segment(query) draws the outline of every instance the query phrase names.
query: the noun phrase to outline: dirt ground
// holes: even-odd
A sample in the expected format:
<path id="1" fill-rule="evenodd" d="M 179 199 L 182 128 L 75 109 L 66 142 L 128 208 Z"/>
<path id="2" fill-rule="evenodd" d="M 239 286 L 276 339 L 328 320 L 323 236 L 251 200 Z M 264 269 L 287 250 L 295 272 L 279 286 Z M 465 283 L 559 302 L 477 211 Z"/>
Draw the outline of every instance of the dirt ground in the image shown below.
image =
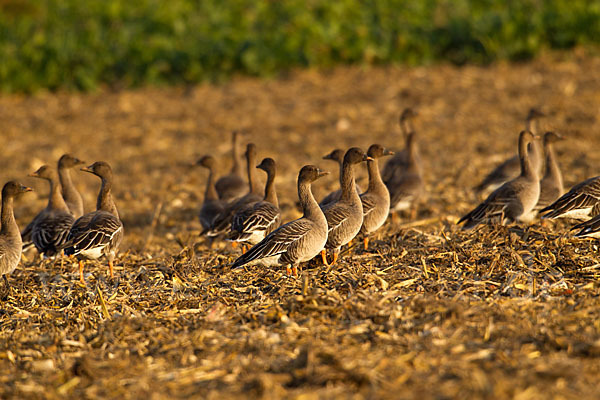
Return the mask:
<path id="1" fill-rule="evenodd" d="M 1 181 L 16 178 L 36 189 L 16 202 L 16 216 L 21 228 L 46 204 L 47 186 L 26 176 L 44 162 L 53 163 L 66 151 L 88 161 L 107 160 L 116 174 L 115 197 L 127 233 L 116 266 L 117 282 L 109 281 L 106 263 L 86 267 L 87 288 L 79 286 L 75 264 L 36 258 L 32 251 L 10 277 L 12 293 L 0 307 L 0 398 L 76 398 L 416 398 L 559 399 L 600 397 L 600 258 L 596 241 L 571 238 L 568 222 L 459 231 L 454 222 L 481 199 L 471 190 L 491 167 L 516 151 L 516 140 L 529 107 L 539 107 L 548 115 L 541 124 L 569 138 L 556 146 L 567 187 L 598 172 L 600 157 L 600 59 L 580 53 L 547 55 L 532 63 L 495 65 L 490 67 L 353 68 L 296 72 L 271 81 L 239 78 L 225 85 L 94 93 L 0 97 Z M 212 251 L 200 237 L 198 216 L 207 171 L 189 167 L 203 153 L 217 154 L 221 172 L 228 169 L 229 132 L 244 129 L 258 146 L 260 158 L 270 156 L 278 161 L 277 187 L 286 221 L 298 216 L 295 180 L 299 167 L 312 162 L 334 173 L 314 186 L 317 197 L 336 187 L 337 166 L 320 158 L 333 148 L 380 143 L 395 150 L 404 147 L 396 119 L 406 105 L 418 110 L 416 125 L 426 169 L 428 196 L 414 221 L 404 215 L 399 224 L 387 223 L 368 251 L 353 249 L 331 270 L 314 261 L 295 279 L 286 278 L 284 269 L 251 267 L 238 272 L 229 269 L 238 252 L 221 243 Z M 90 174 L 73 173 L 91 211 L 100 181 Z"/>

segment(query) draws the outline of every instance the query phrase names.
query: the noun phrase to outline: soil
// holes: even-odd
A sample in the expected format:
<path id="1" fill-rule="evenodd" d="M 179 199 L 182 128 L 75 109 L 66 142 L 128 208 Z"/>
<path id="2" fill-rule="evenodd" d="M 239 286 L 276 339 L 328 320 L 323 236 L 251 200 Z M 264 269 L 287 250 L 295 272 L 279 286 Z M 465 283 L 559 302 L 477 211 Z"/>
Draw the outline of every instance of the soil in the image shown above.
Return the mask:
<path id="1" fill-rule="evenodd" d="M 25 175 L 69 152 L 89 162 L 104 160 L 112 165 L 115 177 L 114 195 L 126 230 L 116 266 L 116 281 L 109 280 L 105 261 L 86 265 L 86 287 L 79 286 L 76 266 L 69 260 L 42 260 L 30 251 L 10 278 L 11 292 L 0 304 L 0 395 L 4 398 L 164 398 L 474 398 L 555 399 L 600 397 L 600 265 L 597 241 L 570 236 L 570 221 L 484 227 L 464 233 L 454 223 L 482 199 L 471 190 L 493 166 L 516 152 L 517 137 L 530 106 L 547 113 L 541 125 L 568 138 L 556 146 L 566 187 L 596 174 L 600 156 L 600 59 L 581 52 L 546 55 L 531 63 L 470 67 L 342 67 L 327 71 L 297 71 L 270 81 L 239 77 L 226 84 L 83 94 L 66 93 L 0 97 L 0 133 L 3 140 L 0 175 L 3 181 L 16 178 L 37 190 L 16 201 L 16 216 L 21 229 L 45 206 L 48 187 Z M 318 198 L 337 187 L 337 165 L 320 158 L 334 148 L 380 143 L 392 149 L 404 148 L 397 117 L 405 106 L 419 112 L 415 124 L 425 169 L 428 196 L 419 207 L 416 219 L 402 215 L 399 223 L 387 222 L 366 252 L 356 245 L 331 270 L 316 261 L 304 266 L 298 278 L 287 278 L 284 268 L 250 267 L 232 272 L 230 265 L 240 252 L 221 242 L 212 250 L 200 234 L 199 213 L 207 172 L 191 165 L 206 152 L 217 156 L 221 173 L 229 170 L 230 131 L 243 129 L 258 146 L 260 157 L 273 157 L 278 163 L 277 186 L 285 221 L 298 217 L 295 176 L 304 164 L 314 163 L 333 173 L 313 186 Z M 100 181 L 90 174 L 74 172 L 74 180 L 84 196 L 87 210 L 93 210 Z M 366 188 L 366 171 L 361 171 L 361 182 Z"/>

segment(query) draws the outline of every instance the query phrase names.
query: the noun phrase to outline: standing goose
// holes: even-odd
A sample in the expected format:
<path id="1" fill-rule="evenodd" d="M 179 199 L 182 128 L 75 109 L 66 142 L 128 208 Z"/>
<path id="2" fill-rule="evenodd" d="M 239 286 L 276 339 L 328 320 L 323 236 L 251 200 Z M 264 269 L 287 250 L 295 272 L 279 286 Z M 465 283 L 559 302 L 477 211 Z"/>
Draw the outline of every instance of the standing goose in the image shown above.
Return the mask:
<path id="1" fill-rule="evenodd" d="M 362 203 L 358 193 L 356 192 L 354 170 L 354 165 L 370 159 L 360 148 L 354 147 L 347 151 L 343 159 L 342 174 L 342 194 L 339 201 L 328 205 L 322 209 L 326 218 L 328 226 L 328 233 L 327 242 L 321 254 L 324 265 L 328 265 L 326 251 L 330 249 L 333 250 L 333 260 L 331 266 L 337 261 L 339 254 L 340 248 L 351 241 L 359 232 L 361 228 L 363 220 L 363 214 Z"/>
<path id="2" fill-rule="evenodd" d="M 74 222 L 74 218 L 61 194 L 61 188 L 57 171 L 48 165 L 44 165 L 29 176 L 46 180 L 49 182 L 50 188 L 49 198 L 47 207 L 38 214 L 34 219 L 31 229 L 31 237 L 33 242 L 39 253 L 49 256 L 55 255 L 60 247 L 66 242 L 70 229 Z"/>
<path id="3" fill-rule="evenodd" d="M 368 150 L 367 155 L 373 159 L 367 161 L 369 180 L 368 190 L 360 195 L 363 209 L 363 223 L 361 228 L 361 232 L 364 236 L 364 249 L 368 250 L 369 235 L 381 227 L 384 223 L 389 213 L 390 205 L 390 197 L 389 192 L 382 180 L 379 170 L 377 159 L 384 156 L 394 155 L 394 153 L 377 144 L 372 144 Z"/>
<path id="4" fill-rule="evenodd" d="M 395 153 L 395 154 L 385 165 L 382 172 L 382 178 L 384 182 L 388 182 L 398 178 L 406 172 L 410 168 L 408 148 L 402 150 Z M 413 118 L 417 115 L 411 108 L 405 108 L 399 118 L 399 125 L 401 129 L 405 143 L 409 134 L 415 131 L 413 122 Z M 417 143 L 413 150 L 413 157 L 418 170 L 419 175 L 422 175 L 422 165 Z"/>
<path id="5" fill-rule="evenodd" d="M 0 232 L 0 275 L 2 275 L 6 286 L 6 291 L 10 290 L 7 275 L 13 272 L 21 259 L 22 245 L 21 235 L 14 217 L 13 206 L 13 200 L 21 194 L 32 190 L 30 187 L 26 187 L 15 181 L 9 181 L 4 186 L 2 190 L 2 204 L 0 220 L 1 225 Z"/>
<path id="6" fill-rule="evenodd" d="M 265 195 L 263 200 L 246 206 L 241 208 L 233 217 L 228 239 L 235 242 L 248 243 L 253 245 L 261 241 L 266 236 L 281 225 L 281 214 L 274 182 L 276 174 L 276 162 L 271 158 L 265 158 L 256 168 L 261 169 L 267 173 L 267 181 L 265 187 Z"/>
<path id="7" fill-rule="evenodd" d="M 416 147 L 415 132 L 412 132 L 407 135 L 406 141 L 407 159 L 408 164 L 403 174 L 399 175 L 394 175 L 392 179 L 386 183 L 390 196 L 390 211 L 401 211 L 410 209 L 420 199 L 424 192 L 424 184 L 416 156 Z M 416 208 L 413 208 L 411 218 L 416 217 Z M 392 214 L 392 215 L 395 220 L 395 214 Z"/>
<path id="8" fill-rule="evenodd" d="M 507 182 L 494 191 L 478 206 L 459 220 L 457 224 L 465 222 L 463 229 L 470 229 L 483 222 L 488 222 L 493 219 L 499 219 L 502 224 L 506 221 L 516 221 L 529 214 L 537 203 L 540 191 L 540 185 L 538 175 L 533 167 L 528 154 L 528 145 L 536 138 L 530 131 L 521 131 L 519 138 L 519 155 L 521 167 L 521 174 L 516 178 Z"/>
<path id="9" fill-rule="evenodd" d="M 562 176 L 556 158 L 553 147 L 555 142 L 562 140 L 564 138 L 553 132 L 546 132 L 544 136 L 544 150 L 546 155 L 545 168 L 545 173 L 540 183 L 540 194 L 538 202 L 535 208 L 537 210 L 543 209 L 551 204 L 561 196 L 564 192 Z"/>
<path id="10" fill-rule="evenodd" d="M 478 192 L 492 191 L 499 187 L 504 183 L 517 177 L 521 171 L 519 155 L 510 158 L 499 165 L 487 175 L 484 179 L 475 189 Z M 541 176 L 543 165 L 543 155 L 540 140 L 536 139 L 529 144 L 528 150 L 532 166 L 538 175 Z M 539 118 L 546 116 L 536 109 L 531 108 L 526 118 L 526 130 L 532 132 L 536 137 L 539 132 Z"/>
<path id="11" fill-rule="evenodd" d="M 344 153 L 343 149 L 335 149 L 330 153 L 324 156 L 323 159 L 335 161 L 338 165 L 339 169 L 339 181 L 341 185 L 342 173 L 342 168 Z M 336 202 L 340 199 L 341 195 L 341 189 L 338 189 L 329 193 L 328 195 L 323 198 L 319 204 L 321 208 L 325 207 L 330 204 Z M 358 193 L 361 193 L 361 190 L 358 184 L 356 184 L 356 189 Z"/>
<path id="12" fill-rule="evenodd" d="M 97 211 L 85 214 L 75 221 L 69 233 L 68 240 L 64 246 L 65 254 L 79 256 L 79 270 L 80 282 L 85 285 L 83 273 L 84 264 L 81 258 L 98 260 L 102 255 L 107 256 L 111 280 L 114 276 L 113 262 L 123 237 L 123 226 L 111 193 L 113 181 L 112 169 L 108 163 L 102 161 L 98 161 L 88 167 L 81 168 L 82 171 L 89 172 L 101 178 L 101 186 L 97 200 Z"/>
<path id="13" fill-rule="evenodd" d="M 287 274 L 297 275 L 297 268 L 299 263 L 308 261 L 317 256 L 324 247 L 327 240 L 328 228 L 327 220 L 315 200 L 311 191 L 311 183 L 328 173 L 321 170 L 315 166 L 307 165 L 300 170 L 297 183 L 299 200 L 303 210 L 303 217 L 283 225 L 268 235 L 235 261 L 232 267 L 236 268 L 256 260 L 262 260 L 262 265 L 286 265 Z"/>
<path id="14" fill-rule="evenodd" d="M 540 213 L 546 213 L 541 217 L 553 219 L 558 218 L 571 218 L 585 220 L 600 214 L 600 176 L 596 176 L 588 179 L 572 187 L 569 192 L 564 194 L 550 205 L 540 210 Z"/>
<path id="15" fill-rule="evenodd" d="M 206 229 L 200 234 L 205 234 L 210 237 L 219 236 L 225 234 L 230 230 L 232 219 L 236 212 L 245 206 L 262 200 L 263 196 L 256 172 L 256 153 L 257 153 L 255 144 L 249 143 L 247 146 L 245 154 L 247 166 L 247 170 L 249 190 L 247 194 L 226 206 L 225 210 L 215 221 L 213 227 L 207 230 Z"/>
<path id="16" fill-rule="evenodd" d="M 204 200 L 199 215 L 200 223 L 205 230 L 213 227 L 214 223 L 224 211 L 224 207 L 223 202 L 219 199 L 214 182 L 214 172 L 215 160 L 211 155 L 204 155 L 196 164 L 208 169 L 209 173 L 205 191 Z"/>
<path id="17" fill-rule="evenodd" d="M 218 179 L 215 185 L 219 198 L 220 199 L 225 202 L 230 202 L 243 196 L 246 192 L 246 184 L 242 176 L 242 166 L 239 147 L 239 138 L 242 134 L 237 131 L 232 131 L 232 148 L 231 152 L 232 160 L 232 166 L 229 174 Z"/>
<path id="18" fill-rule="evenodd" d="M 84 212 L 83 201 L 82 197 L 73 184 L 70 173 L 70 169 L 84 164 L 84 162 L 68 154 L 64 154 L 58 161 L 58 172 L 62 192 L 62 196 L 68 208 L 75 219 L 76 219 L 82 216 Z"/>

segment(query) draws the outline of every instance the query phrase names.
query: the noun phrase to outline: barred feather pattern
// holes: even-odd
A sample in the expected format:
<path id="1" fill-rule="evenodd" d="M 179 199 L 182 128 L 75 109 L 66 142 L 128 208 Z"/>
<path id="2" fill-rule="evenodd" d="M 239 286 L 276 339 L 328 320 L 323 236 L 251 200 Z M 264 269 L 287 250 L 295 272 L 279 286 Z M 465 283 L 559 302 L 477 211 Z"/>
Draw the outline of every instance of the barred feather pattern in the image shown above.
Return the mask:
<path id="1" fill-rule="evenodd" d="M 100 258 L 103 254 L 113 258 L 123 238 L 123 226 L 120 220 L 114 215 L 108 212 L 99 210 L 85 215 L 79 218 L 73 225 L 69 233 L 68 240 L 64 247 L 66 255 L 80 255 L 88 258 L 95 259 Z"/>
<path id="2" fill-rule="evenodd" d="M 61 210 L 49 210 L 42 212 L 33 227 L 31 233 L 31 239 L 38 251 L 46 256 L 54 256 L 58 251 L 66 242 L 71 228 L 74 222 L 73 216 L 68 212 Z"/>

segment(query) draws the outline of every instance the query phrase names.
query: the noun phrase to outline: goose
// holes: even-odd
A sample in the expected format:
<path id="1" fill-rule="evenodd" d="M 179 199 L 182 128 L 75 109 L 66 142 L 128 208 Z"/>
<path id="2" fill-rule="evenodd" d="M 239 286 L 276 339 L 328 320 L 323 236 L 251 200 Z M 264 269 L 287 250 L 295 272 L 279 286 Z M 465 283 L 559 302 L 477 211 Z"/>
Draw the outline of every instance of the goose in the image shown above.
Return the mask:
<path id="1" fill-rule="evenodd" d="M 553 147 L 555 142 L 562 140 L 564 138 L 553 132 L 546 132 L 544 136 L 544 150 L 546 155 L 545 168 L 545 172 L 544 176 L 540 182 L 540 195 L 535 210 L 538 211 L 550 205 L 564 193 L 563 181 L 561 172 L 556 160 Z"/>
<path id="2" fill-rule="evenodd" d="M 327 242 L 328 226 L 325 216 L 315 200 L 311 190 L 311 184 L 315 181 L 328 173 L 312 165 L 306 165 L 300 170 L 297 181 L 298 195 L 303 211 L 303 217 L 285 224 L 273 231 L 234 262 L 232 267 L 237 268 L 253 261 L 260 260 L 263 265 L 286 265 L 287 274 L 296 276 L 299 264 L 310 260 L 319 254 Z"/>
<path id="3" fill-rule="evenodd" d="M 597 215 L 587 221 L 585 221 L 576 225 L 571 228 L 571 231 L 578 230 L 580 231 L 575 234 L 575 237 L 585 237 L 600 238 L 600 215 Z"/>
<path id="4" fill-rule="evenodd" d="M 475 187 L 476 192 L 483 192 L 492 191 L 499 187 L 504 183 L 517 177 L 521 171 L 519 155 L 510 158 L 499 165 L 487 175 L 481 183 Z M 540 140 L 536 139 L 529 145 L 528 149 L 532 166 L 538 175 L 541 176 L 543 167 L 543 155 L 541 147 Z M 531 108 L 526 118 L 526 130 L 531 132 L 537 137 L 539 130 L 539 119 L 546 116 L 535 108 Z"/>
<path id="5" fill-rule="evenodd" d="M 58 172 L 60 183 L 62 196 L 69 210 L 75 219 L 76 219 L 82 216 L 84 212 L 83 200 L 81 195 L 73 184 L 70 173 L 70 169 L 86 163 L 68 154 L 64 154 L 58 161 Z"/>
<path id="6" fill-rule="evenodd" d="M 465 223 L 462 229 L 471 229 L 481 223 L 495 219 L 499 219 L 503 225 L 506 221 L 520 221 L 522 216 L 527 216 L 534 208 L 539 198 L 540 188 L 539 178 L 536 171 L 533 167 L 528 154 L 528 145 L 536 138 L 530 131 L 522 131 L 519 136 L 519 155 L 521 166 L 521 174 L 516 178 L 505 183 L 493 192 L 479 205 L 473 210 L 461 218 L 456 224 Z"/>
<path id="7" fill-rule="evenodd" d="M 543 219 L 568 218 L 587 220 L 599 214 L 600 214 L 600 176 L 596 176 L 588 179 L 573 186 L 570 190 L 548 206 L 540 210 Z"/>
<path id="8" fill-rule="evenodd" d="M 124 230 L 117 208 L 112 197 L 113 174 L 109 163 L 98 161 L 87 167 L 81 168 L 81 170 L 98 176 L 101 180 L 101 187 L 98 195 L 96 211 L 85 214 L 75 221 L 70 231 L 66 243 L 62 246 L 66 255 L 79 257 L 79 275 L 81 284 L 85 285 L 83 273 L 84 265 L 82 258 L 97 260 L 104 255 L 108 260 L 109 270 L 111 279 L 114 279 L 114 270 L 113 263 L 123 238 Z"/>
<path id="9" fill-rule="evenodd" d="M 412 206 L 416 204 L 424 193 L 424 182 L 418 164 L 418 160 L 415 156 L 416 152 L 416 145 L 415 132 L 411 132 L 406 136 L 407 166 L 403 174 L 397 174 L 390 180 L 385 183 L 390 195 L 390 211 L 394 212 L 408 210 L 412 207 L 411 218 L 416 216 L 416 208 Z M 396 214 L 393 212 L 392 216 L 395 221 Z"/>
<path id="10" fill-rule="evenodd" d="M 209 170 L 209 174 L 206 186 L 203 204 L 200 210 L 199 218 L 203 229 L 208 229 L 212 228 L 215 222 L 224 211 L 224 205 L 223 201 L 219 199 L 214 182 L 214 178 L 215 158 L 209 155 L 205 155 L 197 161 L 196 165 L 201 166 Z"/>
<path id="11" fill-rule="evenodd" d="M 387 161 L 381 173 L 383 181 L 387 183 L 402 176 L 410 167 L 409 160 L 408 147 L 395 153 L 393 157 Z M 410 108 L 405 108 L 399 118 L 399 125 L 403 134 L 403 136 L 405 143 L 409 134 L 415 131 L 413 121 L 414 117 L 418 114 Z M 412 156 L 414 159 L 418 172 L 422 177 L 422 166 L 420 154 L 417 143 L 415 143 Z"/>
<path id="12" fill-rule="evenodd" d="M 232 166 L 229 174 L 222 177 L 216 181 L 215 186 L 219 199 L 225 202 L 231 202 L 243 196 L 246 192 L 246 184 L 242 176 L 239 146 L 239 138 L 242 134 L 238 131 L 232 131 L 232 148 L 231 152 L 232 160 Z"/>
<path id="13" fill-rule="evenodd" d="M 61 194 L 61 187 L 57 170 L 48 165 L 44 165 L 29 176 L 49 181 L 50 189 L 48 203 L 46 208 L 44 209 L 34 218 L 31 229 L 31 237 L 32 241 L 39 253 L 48 257 L 56 255 L 57 251 L 66 241 L 71 227 L 75 220 Z"/>
<path id="14" fill-rule="evenodd" d="M 276 174 L 276 162 L 271 158 L 265 158 L 256 168 L 261 169 L 267 173 L 267 181 L 265 187 L 265 195 L 263 200 L 256 203 L 250 204 L 240 209 L 234 216 L 232 220 L 231 229 L 228 236 L 228 240 L 243 243 L 248 243 L 253 245 L 261 241 L 267 235 L 281 225 L 281 212 L 279 208 L 279 204 L 274 182 Z"/>
<path id="15" fill-rule="evenodd" d="M 7 295 L 10 288 L 8 280 L 8 275 L 12 273 L 20 262 L 22 250 L 22 241 L 18 226 L 14 218 L 13 205 L 14 199 L 18 197 L 23 193 L 34 190 L 15 181 L 9 181 L 2 188 L 2 201 L 0 220 L 1 225 L 0 232 L 0 274 L 4 279 Z"/>
<path id="16" fill-rule="evenodd" d="M 363 211 L 363 223 L 361 228 L 361 232 L 364 236 L 364 249 L 368 250 L 369 235 L 381 227 L 385 222 L 389 213 L 390 205 L 390 197 L 389 192 L 382 180 L 379 170 L 377 159 L 386 156 L 394 155 L 394 153 L 377 144 L 372 144 L 368 150 L 367 155 L 373 159 L 367 161 L 369 180 L 368 190 L 360 195 Z"/>
<path id="17" fill-rule="evenodd" d="M 342 170 L 342 194 L 339 201 L 323 207 L 323 212 L 326 218 L 328 225 L 328 233 L 327 242 L 321 254 L 324 265 L 333 265 L 338 260 L 340 248 L 351 241 L 359 232 L 361 228 L 363 220 L 363 214 L 362 203 L 355 187 L 354 165 L 364 161 L 371 160 L 359 147 L 352 147 L 344 155 Z M 327 250 L 333 250 L 333 260 L 331 264 L 327 264 Z"/>
<path id="18" fill-rule="evenodd" d="M 344 153 L 343 149 L 334 149 L 333 151 L 323 157 L 323 159 L 335 161 L 338 165 L 339 169 L 339 180 L 341 185 L 342 173 L 342 168 Z M 341 196 L 341 189 L 330 192 L 330 193 L 322 199 L 319 205 L 322 208 L 327 205 L 335 202 L 339 200 Z M 358 193 L 362 192 L 360 186 L 356 183 L 356 189 Z"/>

